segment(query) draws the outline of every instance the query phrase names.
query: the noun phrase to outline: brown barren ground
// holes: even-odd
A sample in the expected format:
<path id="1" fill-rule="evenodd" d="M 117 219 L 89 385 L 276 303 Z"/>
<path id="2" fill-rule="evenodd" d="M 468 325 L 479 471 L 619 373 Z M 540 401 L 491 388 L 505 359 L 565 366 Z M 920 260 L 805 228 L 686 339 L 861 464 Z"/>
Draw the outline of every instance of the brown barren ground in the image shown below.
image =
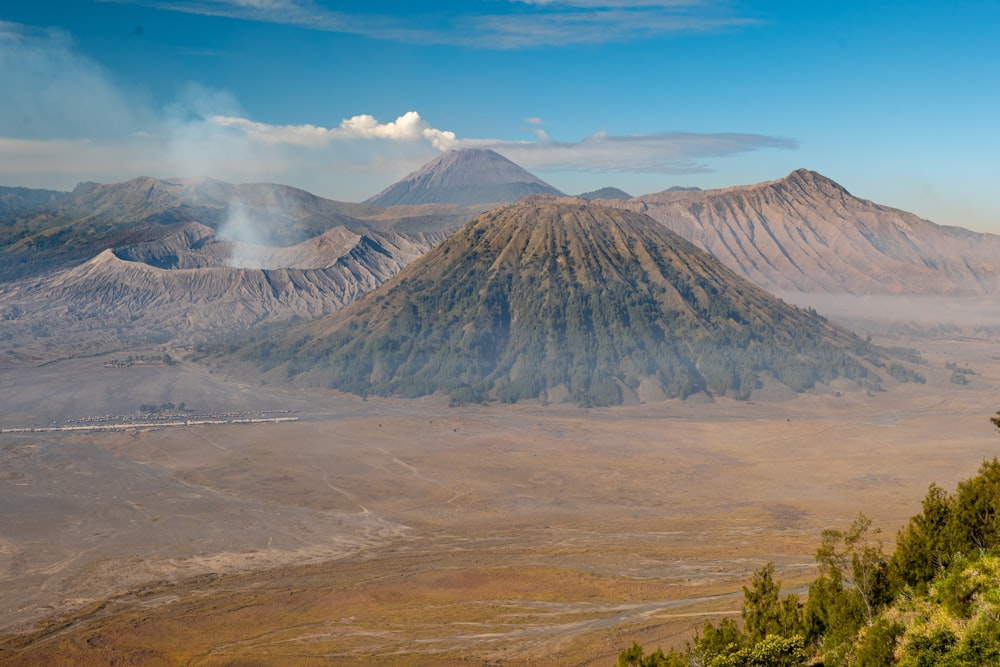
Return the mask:
<path id="1" fill-rule="evenodd" d="M 335 394 L 289 395 L 242 386 L 243 401 L 294 402 L 304 420 L 291 424 L 136 431 L 114 434 L 0 437 L 0 501 L 4 506 L 0 537 L 0 662 L 13 665 L 142 664 L 158 665 L 353 664 L 613 664 L 616 653 L 636 640 L 647 645 L 680 646 L 704 620 L 738 612 L 742 585 L 753 570 L 772 560 L 787 589 L 800 589 L 814 574 L 812 556 L 824 527 L 845 527 L 861 510 L 873 518 L 890 548 L 895 531 L 916 511 L 931 481 L 949 489 L 1000 450 L 1000 439 L 988 419 L 999 406 L 1000 344 L 970 340 L 915 344 L 925 352 L 927 385 L 902 385 L 872 396 L 859 393 L 805 395 L 785 402 L 672 402 L 603 410 L 518 405 L 450 408 L 441 401 L 367 401 Z M 948 360 L 976 371 L 966 387 L 949 383 Z M 22 412 L 30 409 L 9 393 L 1 397 Z"/>

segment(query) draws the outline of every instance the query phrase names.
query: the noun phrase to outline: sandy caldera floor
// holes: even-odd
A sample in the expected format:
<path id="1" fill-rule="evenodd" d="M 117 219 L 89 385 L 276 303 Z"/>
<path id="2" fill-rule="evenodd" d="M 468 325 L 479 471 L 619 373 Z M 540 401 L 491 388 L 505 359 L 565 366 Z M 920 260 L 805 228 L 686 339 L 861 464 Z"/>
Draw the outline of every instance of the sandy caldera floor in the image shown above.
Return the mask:
<path id="1" fill-rule="evenodd" d="M 11 664 L 317 664 L 356 663 L 411 664 L 612 664 L 616 653 L 636 639 L 648 645 L 680 645 L 703 620 L 738 610 L 741 586 L 752 571 L 771 560 L 788 588 L 799 587 L 813 575 L 812 557 L 822 528 L 846 526 L 861 510 L 874 519 L 890 549 L 895 532 L 917 509 L 931 481 L 949 489 L 1000 450 L 1000 437 L 987 419 L 999 408 L 1000 344 L 967 340 L 916 344 L 925 353 L 927 384 L 897 386 L 883 393 L 816 394 L 781 402 L 688 401 L 599 410 L 524 405 L 450 408 L 440 401 L 365 401 L 340 395 L 289 396 L 303 420 L 292 424 L 194 427 L 105 434 L 3 436 L 0 440 L 0 625 L 9 636 L 0 645 L 0 661 Z M 965 387 L 950 383 L 949 360 L 976 372 Z M 243 388 L 239 395 L 273 405 L 282 395 Z"/>

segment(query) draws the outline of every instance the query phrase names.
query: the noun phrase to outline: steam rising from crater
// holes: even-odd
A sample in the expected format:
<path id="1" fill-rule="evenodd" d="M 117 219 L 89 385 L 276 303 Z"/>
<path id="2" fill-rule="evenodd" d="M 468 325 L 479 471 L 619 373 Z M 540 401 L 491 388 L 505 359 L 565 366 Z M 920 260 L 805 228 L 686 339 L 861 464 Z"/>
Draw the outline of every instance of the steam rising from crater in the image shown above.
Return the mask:
<path id="1" fill-rule="evenodd" d="M 230 200 L 227 219 L 218 227 L 218 236 L 229 242 L 230 250 L 226 263 L 231 268 L 251 268 L 255 269 L 274 268 L 268 266 L 271 252 L 271 238 L 270 227 L 273 217 L 268 210 L 266 218 L 262 219 L 258 214 L 250 212 L 239 197 Z"/>

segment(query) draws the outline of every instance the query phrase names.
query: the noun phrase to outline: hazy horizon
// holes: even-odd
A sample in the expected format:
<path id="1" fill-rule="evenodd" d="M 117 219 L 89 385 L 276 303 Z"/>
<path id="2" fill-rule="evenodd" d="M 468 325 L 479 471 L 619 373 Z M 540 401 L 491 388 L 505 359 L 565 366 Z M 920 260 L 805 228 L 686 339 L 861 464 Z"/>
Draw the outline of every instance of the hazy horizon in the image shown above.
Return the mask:
<path id="1" fill-rule="evenodd" d="M 1000 8 L 980 3 L 946 8 L 931 3 L 813 6 L 703 0 L 624 3 L 614 0 L 533 0 L 432 4 L 219 0 L 49 0 L 0 10 L 0 71 L 6 83 L 0 99 L 0 184 L 67 189 L 82 181 L 116 182 L 142 175 L 164 178 L 208 176 L 231 182 L 277 182 L 343 201 L 362 201 L 449 148 L 489 146 L 569 194 L 613 185 L 637 196 L 677 186 L 711 188 L 773 180 L 801 167 L 824 173 L 858 196 L 912 212 L 935 222 L 985 231 L 1000 231 L 1000 205 L 990 196 L 1000 140 L 994 124 L 996 93 L 989 87 Z"/>

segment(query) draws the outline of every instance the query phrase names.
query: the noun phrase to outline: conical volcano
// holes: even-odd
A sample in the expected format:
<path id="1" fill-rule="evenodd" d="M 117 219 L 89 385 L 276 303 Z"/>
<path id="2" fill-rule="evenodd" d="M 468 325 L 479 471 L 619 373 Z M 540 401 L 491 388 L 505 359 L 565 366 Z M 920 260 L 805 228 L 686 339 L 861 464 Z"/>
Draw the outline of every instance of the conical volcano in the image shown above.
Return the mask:
<path id="1" fill-rule="evenodd" d="M 432 203 L 470 205 L 512 202 L 525 195 L 534 194 L 562 194 L 557 189 L 496 152 L 488 149 L 461 149 L 448 151 L 364 202 L 365 204 L 381 206 L 414 205 Z"/>
<path id="2" fill-rule="evenodd" d="M 337 314 L 309 325 L 290 338 L 294 356 L 283 370 L 303 384 L 328 386 L 353 392 L 415 396 L 444 391 L 457 400 L 571 400 L 582 405 L 611 405 L 636 396 L 684 397 L 697 392 L 748 398 L 766 375 L 798 392 L 837 377 L 865 378 L 870 370 L 863 357 L 871 352 L 863 341 L 812 312 L 794 308 L 747 282 L 707 254 L 645 215 L 572 201 L 550 199 L 516 204 L 482 214 L 372 293 Z M 247 350 L 243 359 L 252 359 L 259 351 Z"/>

